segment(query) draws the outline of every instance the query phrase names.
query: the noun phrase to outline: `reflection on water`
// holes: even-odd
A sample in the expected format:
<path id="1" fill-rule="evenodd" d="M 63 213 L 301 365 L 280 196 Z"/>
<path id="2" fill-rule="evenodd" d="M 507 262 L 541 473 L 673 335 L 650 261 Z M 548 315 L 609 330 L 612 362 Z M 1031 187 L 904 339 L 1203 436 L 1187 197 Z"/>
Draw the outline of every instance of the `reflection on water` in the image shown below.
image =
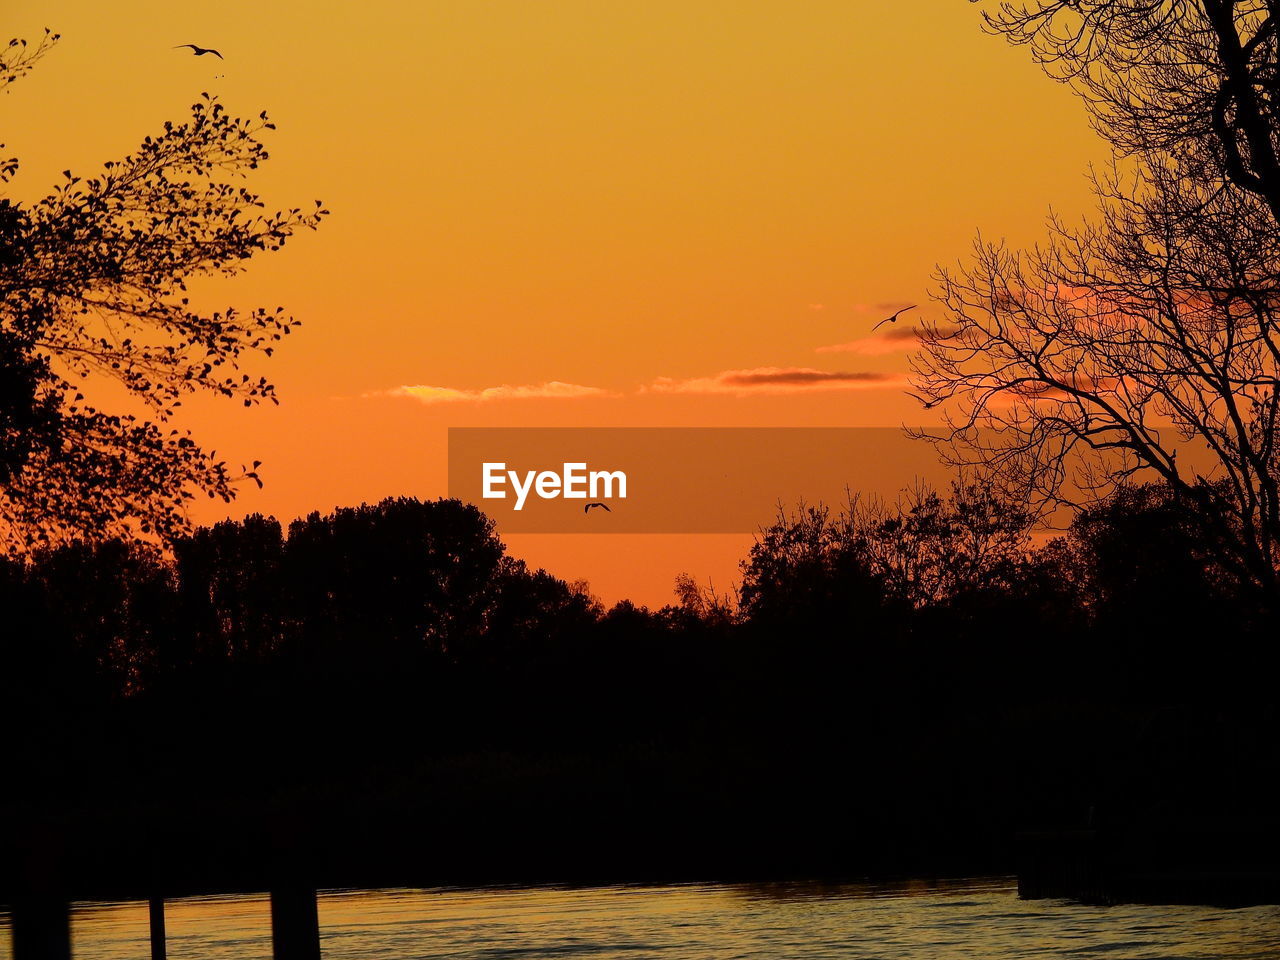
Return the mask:
<path id="1" fill-rule="evenodd" d="M 858 885 L 703 885 L 574 889 L 400 890 L 325 893 L 319 903 L 325 960 L 448 958 L 588 958 L 640 960 L 826 960 L 830 958 L 983 958 L 1144 958 L 1230 960 L 1280 956 L 1280 907 L 1219 910 L 1206 907 L 1088 907 L 1053 901 L 1020 902 L 1010 882 L 962 881 L 942 884 Z M 269 907 L 264 897 L 214 897 L 169 902 L 169 956 L 175 960 L 269 960 Z M 73 915 L 76 960 L 135 960 L 148 956 L 146 907 L 144 903 L 81 904 Z M 0 958 L 10 957 L 6 934 Z"/>

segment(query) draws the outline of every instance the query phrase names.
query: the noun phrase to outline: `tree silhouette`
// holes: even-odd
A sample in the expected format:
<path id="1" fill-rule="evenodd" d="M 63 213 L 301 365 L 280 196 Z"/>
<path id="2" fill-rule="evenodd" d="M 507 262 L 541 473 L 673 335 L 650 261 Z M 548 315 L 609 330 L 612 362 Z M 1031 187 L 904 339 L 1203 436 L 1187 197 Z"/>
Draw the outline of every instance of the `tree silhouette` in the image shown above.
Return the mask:
<path id="1" fill-rule="evenodd" d="M 784 511 L 761 534 L 743 565 L 742 608 L 747 616 L 785 617 L 837 605 L 851 604 L 842 615 L 847 617 L 873 597 L 917 607 L 944 603 L 972 589 L 1006 587 L 1022 576 L 1034 517 L 1025 505 L 986 485 L 955 482 L 948 497 L 925 485 L 916 485 L 894 506 L 854 497 L 840 512 L 823 505 L 801 506 L 791 514 Z"/>
<path id="2" fill-rule="evenodd" d="M 986 485 L 956 481 L 947 497 L 924 485 L 910 490 L 894 511 L 864 509 L 855 521 L 866 546 L 870 568 L 881 578 L 890 594 L 918 607 L 932 603 L 944 603 L 969 590 L 1007 587 L 1018 579 L 1028 551 L 1033 518 L 1025 504 Z"/>
<path id="3" fill-rule="evenodd" d="M 419 656 L 428 652 L 454 658 L 469 656 L 482 637 L 504 567 L 504 547 L 493 532 L 493 521 L 472 506 L 451 499 L 426 502 L 401 497 L 355 508 L 342 508 L 327 516 L 314 513 L 289 525 L 285 551 L 286 589 L 296 617 L 301 619 L 300 642 L 313 646 L 331 644 L 340 649 L 362 644 L 368 654 Z"/>
<path id="4" fill-rule="evenodd" d="M 1006 5 L 988 19 L 993 28 L 1032 45 L 1051 71 L 1077 82 L 1122 159 L 1093 179 L 1100 209 L 1096 221 L 1077 228 L 1051 219 L 1049 241 L 1027 253 L 979 241 L 973 262 L 939 272 L 937 294 L 946 316 L 925 324 L 913 382 L 924 403 L 942 408 L 949 428 L 930 434 L 950 458 L 1024 490 L 1040 504 L 1096 502 L 1143 469 L 1197 507 L 1195 516 L 1239 578 L 1276 597 L 1280 534 L 1280 235 L 1267 152 L 1275 149 L 1280 114 L 1250 106 L 1274 80 L 1274 24 L 1264 8 L 1205 0 L 1200 3 L 1044 3 L 1025 8 Z M 1267 56 L 1239 76 L 1229 35 L 1245 36 L 1248 57 Z M 1238 153 L 1251 157 L 1242 173 Z"/>
<path id="5" fill-rule="evenodd" d="M 1280 66 L 1279 8 L 1274 3 L 1233 0 L 1034 0 L 993 4 L 983 17 L 988 29 L 1030 49 L 1050 75 L 1079 89 L 1100 133 L 1125 155 L 1143 156 L 1155 151 L 1204 151 L 1225 180 L 1262 200 L 1280 224 Z"/>
<path id="6" fill-rule="evenodd" d="M 254 514 L 241 521 L 224 521 L 196 531 L 173 542 L 175 573 L 181 594 L 181 615 L 190 638 L 186 648 L 190 663 L 204 664 L 230 658 L 259 662 L 277 649 L 284 639 L 285 619 L 282 608 L 284 584 L 283 566 L 284 540 L 280 523 L 273 519 Z"/>
<path id="7" fill-rule="evenodd" d="M 215 98 L 204 94 L 185 123 L 166 122 L 160 134 L 146 137 L 138 150 L 85 179 L 65 170 L 63 181 L 45 198 L 28 206 L 0 197 L 0 447 L 0 541 L 9 552 L 72 539 L 152 534 L 168 540 L 186 529 L 185 503 L 199 493 L 230 501 L 238 479 L 257 479 L 255 466 L 236 472 L 169 423 L 184 396 L 203 391 L 239 398 L 247 406 L 275 398 L 272 384 L 241 369 L 250 354 L 268 355 L 295 323 L 280 309 L 204 311 L 186 297 L 187 282 L 198 275 L 236 274 L 255 253 L 279 249 L 297 230 L 315 227 L 327 212 L 317 200 L 314 209 L 264 213 L 261 198 L 235 182 L 268 158 L 259 135 L 273 127 L 265 113 L 250 121 L 231 116 Z M 0 87 L 22 76 L 58 39 L 48 32 L 38 46 L 13 40 L 0 57 Z M 131 399 L 119 413 L 100 409 L 89 399 L 106 381 L 115 381 Z M 17 160 L 0 163 L 0 180 L 9 180 L 17 169 Z"/>

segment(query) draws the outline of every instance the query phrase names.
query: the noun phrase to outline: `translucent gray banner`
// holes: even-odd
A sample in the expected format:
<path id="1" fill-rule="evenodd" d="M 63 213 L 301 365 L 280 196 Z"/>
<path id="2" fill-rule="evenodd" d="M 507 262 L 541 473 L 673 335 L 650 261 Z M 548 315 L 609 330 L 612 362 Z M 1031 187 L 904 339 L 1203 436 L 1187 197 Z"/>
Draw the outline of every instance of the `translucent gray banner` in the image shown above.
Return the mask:
<path id="1" fill-rule="evenodd" d="M 848 492 L 891 499 L 918 480 L 944 485 L 950 475 L 928 443 L 910 439 L 897 428 L 450 428 L 449 433 L 449 494 L 478 506 L 496 520 L 500 530 L 511 533 L 752 533 L 774 518 L 779 503 L 816 502 L 843 504 Z"/>

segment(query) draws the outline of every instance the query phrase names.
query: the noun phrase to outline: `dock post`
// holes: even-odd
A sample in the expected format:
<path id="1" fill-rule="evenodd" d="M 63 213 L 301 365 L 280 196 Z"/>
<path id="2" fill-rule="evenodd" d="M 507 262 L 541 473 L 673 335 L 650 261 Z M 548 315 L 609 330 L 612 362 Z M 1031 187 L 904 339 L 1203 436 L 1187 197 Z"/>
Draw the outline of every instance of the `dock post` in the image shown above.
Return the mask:
<path id="1" fill-rule="evenodd" d="M 11 924 L 13 954 L 14 960 L 71 960 L 70 904 L 57 896 L 28 896 L 16 900 L 12 905 Z"/>
<path id="2" fill-rule="evenodd" d="M 321 960 L 316 890 L 312 888 L 288 887 L 272 890 L 270 895 L 272 928 L 273 960 Z"/>
<path id="3" fill-rule="evenodd" d="M 152 897 L 149 901 L 151 960 L 167 960 L 165 913 L 165 902 L 163 897 Z"/>

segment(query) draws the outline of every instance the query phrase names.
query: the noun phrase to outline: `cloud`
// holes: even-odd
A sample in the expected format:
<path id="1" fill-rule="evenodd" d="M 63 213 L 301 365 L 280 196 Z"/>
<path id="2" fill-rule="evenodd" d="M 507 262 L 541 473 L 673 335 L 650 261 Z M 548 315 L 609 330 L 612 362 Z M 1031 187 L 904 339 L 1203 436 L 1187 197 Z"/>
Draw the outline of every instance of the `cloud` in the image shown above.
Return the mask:
<path id="1" fill-rule="evenodd" d="M 984 402 L 991 408 L 1027 407 L 1040 404 L 1062 404 L 1075 405 L 1081 403 L 1090 404 L 1088 400 L 1082 401 L 1075 397 L 1072 390 L 1109 397 L 1128 393 L 1130 381 L 1123 377 L 1104 376 L 1095 378 L 1083 373 L 1066 373 L 1052 377 L 1055 382 L 1020 382 L 1013 386 L 991 391 Z"/>
<path id="2" fill-rule="evenodd" d="M 684 379 L 658 378 L 641 390 L 661 393 L 750 395 L 755 394 L 778 394 L 838 390 L 885 389 L 905 386 L 905 375 L 877 372 L 854 372 L 832 371 L 795 367 L 761 367 L 750 369 L 724 371 L 712 377 Z"/>
<path id="3" fill-rule="evenodd" d="M 913 350 L 919 345 L 922 331 L 920 327 L 908 326 L 906 327 L 887 327 L 883 331 L 855 341 L 818 347 L 816 353 L 831 353 L 844 352 L 867 356 L 877 356 L 897 352 Z M 936 331 L 941 338 L 949 337 L 956 332 L 946 328 L 942 328 Z"/>
<path id="4" fill-rule="evenodd" d="M 504 400 L 545 399 L 572 399 L 588 397 L 607 397 L 616 395 L 604 389 L 552 380 L 534 385 L 504 385 L 478 389 L 463 389 L 425 385 L 406 385 L 387 391 L 387 395 L 408 397 L 427 404 L 465 402 L 484 402 Z"/>

